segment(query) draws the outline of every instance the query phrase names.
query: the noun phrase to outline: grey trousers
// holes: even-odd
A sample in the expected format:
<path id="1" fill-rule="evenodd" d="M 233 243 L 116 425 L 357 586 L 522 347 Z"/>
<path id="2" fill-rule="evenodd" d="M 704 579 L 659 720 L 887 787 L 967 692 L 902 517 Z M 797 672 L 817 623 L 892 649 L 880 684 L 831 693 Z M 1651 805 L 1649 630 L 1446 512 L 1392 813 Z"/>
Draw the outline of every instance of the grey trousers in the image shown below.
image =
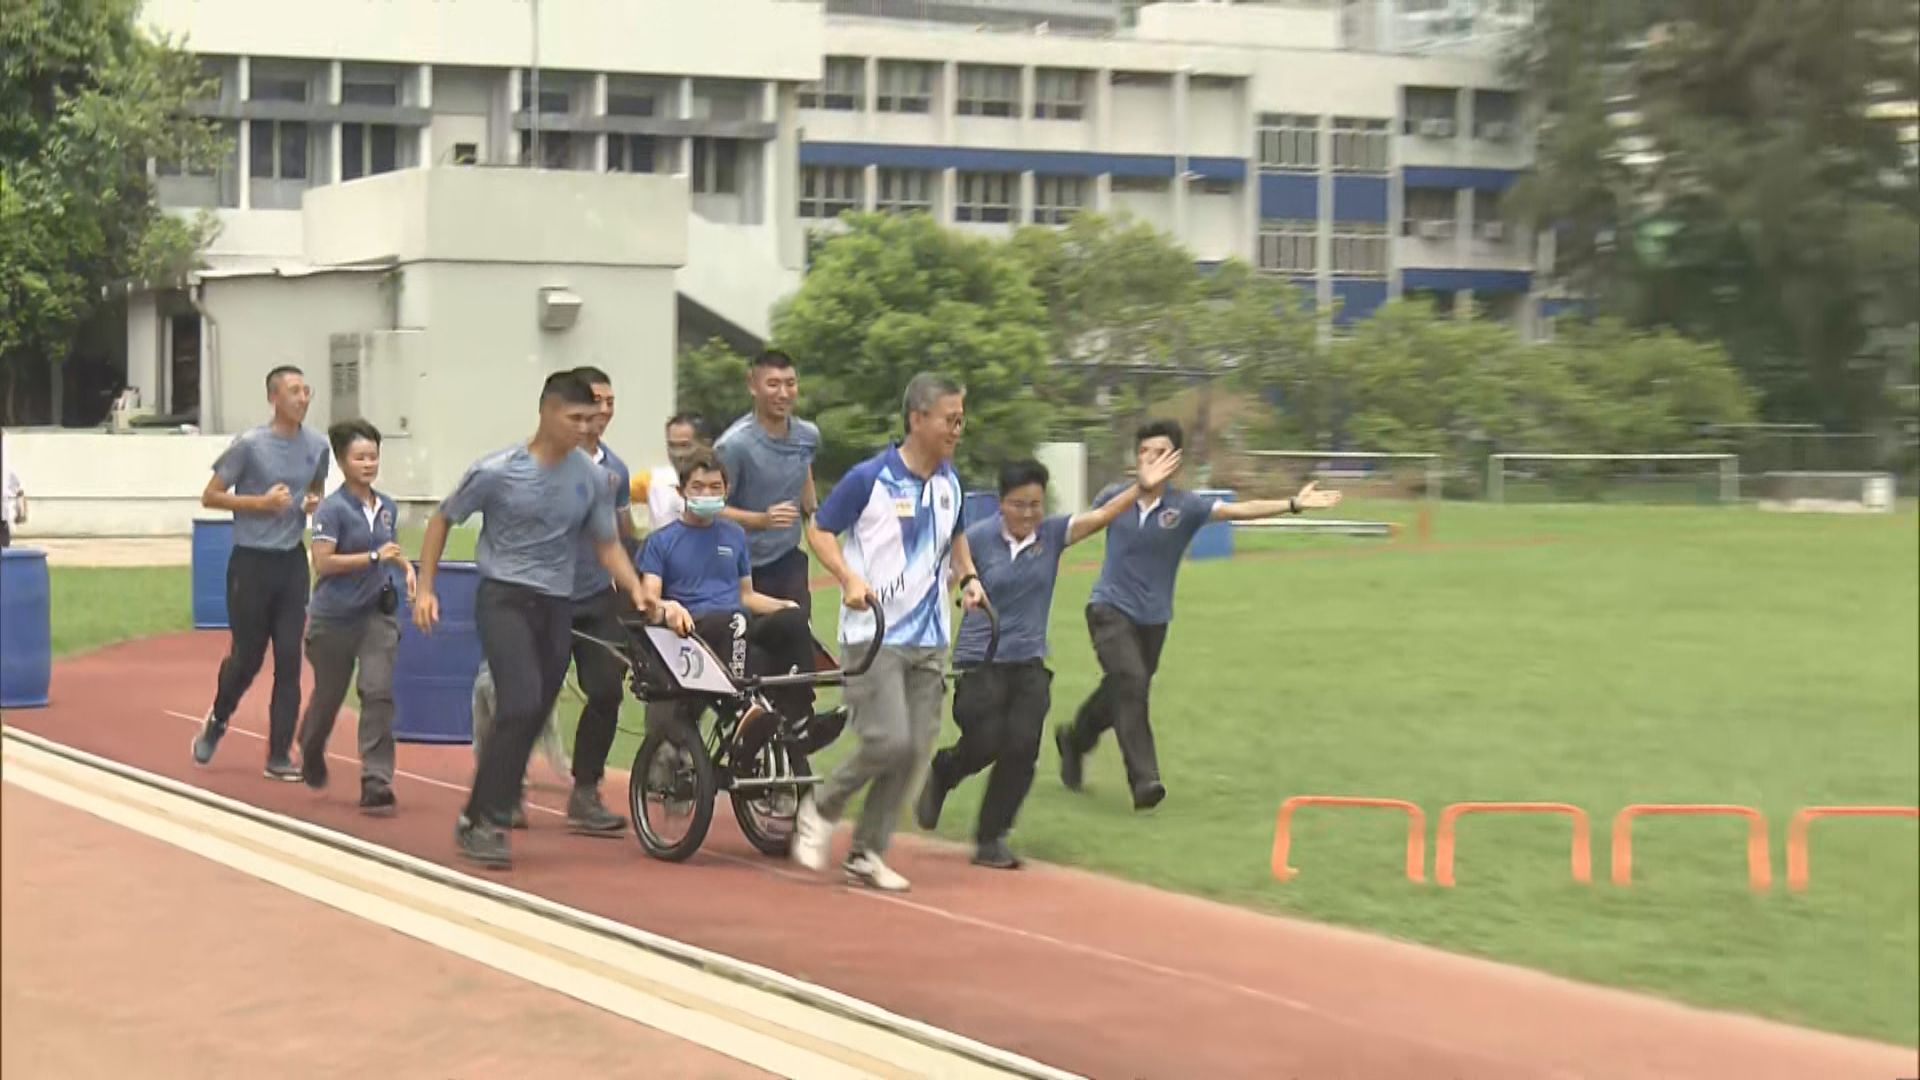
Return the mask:
<path id="1" fill-rule="evenodd" d="M 901 810 L 922 779 L 941 723 L 945 694 L 945 649 L 883 646 L 867 674 L 846 680 L 844 695 L 850 725 L 859 738 L 859 749 L 833 772 L 815 793 L 816 810 L 829 821 L 837 821 L 853 795 L 868 786 L 853 842 L 853 852 L 885 853 Z M 863 642 L 846 645 L 846 655 L 859 655 L 866 647 Z"/>
<path id="2" fill-rule="evenodd" d="M 356 685 L 360 700 L 358 743 L 363 778 L 391 785 L 395 767 L 393 675 L 400 633 L 395 616 L 372 611 L 351 619 L 311 619 L 306 633 L 306 654 L 314 672 L 314 684 L 300 727 L 298 742 L 303 759 L 315 759 L 323 755 L 351 678 L 357 674 Z"/>

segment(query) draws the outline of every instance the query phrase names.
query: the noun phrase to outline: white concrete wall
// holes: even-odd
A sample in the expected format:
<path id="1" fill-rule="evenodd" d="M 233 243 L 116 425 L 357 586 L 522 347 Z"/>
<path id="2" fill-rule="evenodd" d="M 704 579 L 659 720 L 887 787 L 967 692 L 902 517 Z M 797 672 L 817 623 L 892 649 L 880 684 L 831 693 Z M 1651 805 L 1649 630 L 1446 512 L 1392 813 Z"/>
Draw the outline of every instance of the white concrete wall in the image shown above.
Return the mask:
<path id="1" fill-rule="evenodd" d="M 1078 513 L 1088 509 L 1089 494 L 1087 488 L 1086 451 L 1084 444 L 1075 442 L 1061 443 L 1042 443 L 1036 447 L 1035 458 L 1049 470 L 1049 513 Z"/>
<path id="2" fill-rule="evenodd" d="M 211 53 L 312 59 L 514 67 L 526 65 L 532 53 L 531 6 L 524 0 L 328 0 L 146 0 L 142 13 L 151 26 L 188 39 L 193 50 Z M 804 80 L 818 75 L 824 46 L 819 5 L 766 0 L 567 0 L 541 4 L 540 44 L 542 65 L 551 69 Z"/>
<path id="3" fill-rule="evenodd" d="M 314 391 L 307 422 L 319 431 L 331 424 L 329 336 L 334 333 L 374 331 L 392 326 L 380 273 L 346 272 L 291 278 L 272 276 L 212 279 L 203 283 L 202 306 L 212 326 L 213 344 L 202 382 L 202 427 L 209 431 L 236 432 L 268 420 L 271 409 L 265 390 L 265 376 L 273 368 L 287 363 L 301 368 Z"/>
<path id="4" fill-rule="evenodd" d="M 1242 217 L 1237 190 L 1235 194 L 1205 194 L 1196 186 L 1190 190 L 1188 200 L 1188 245 L 1198 260 L 1215 261 L 1250 254 L 1251 240 Z"/>

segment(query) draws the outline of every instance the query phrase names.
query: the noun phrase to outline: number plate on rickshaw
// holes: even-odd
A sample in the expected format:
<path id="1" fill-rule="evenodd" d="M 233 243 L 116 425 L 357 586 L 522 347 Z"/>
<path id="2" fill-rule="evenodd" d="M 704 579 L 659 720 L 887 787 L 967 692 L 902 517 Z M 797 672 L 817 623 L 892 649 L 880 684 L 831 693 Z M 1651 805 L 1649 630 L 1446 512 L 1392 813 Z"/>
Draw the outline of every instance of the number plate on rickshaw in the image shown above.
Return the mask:
<path id="1" fill-rule="evenodd" d="M 731 696 L 739 692 L 725 666 L 699 637 L 682 638 L 667 627 L 651 626 L 645 629 L 649 641 L 681 689 Z"/>

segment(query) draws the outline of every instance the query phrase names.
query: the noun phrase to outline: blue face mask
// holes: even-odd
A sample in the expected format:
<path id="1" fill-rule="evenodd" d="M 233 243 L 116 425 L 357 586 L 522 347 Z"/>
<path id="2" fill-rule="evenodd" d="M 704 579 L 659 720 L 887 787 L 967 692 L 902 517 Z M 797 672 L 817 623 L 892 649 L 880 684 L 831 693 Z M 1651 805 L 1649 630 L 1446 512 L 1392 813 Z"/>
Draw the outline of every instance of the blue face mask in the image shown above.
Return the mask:
<path id="1" fill-rule="evenodd" d="M 694 496 L 686 500 L 687 509 L 696 516 L 705 519 L 710 519 L 718 515 L 725 505 L 725 498 L 721 496 Z"/>

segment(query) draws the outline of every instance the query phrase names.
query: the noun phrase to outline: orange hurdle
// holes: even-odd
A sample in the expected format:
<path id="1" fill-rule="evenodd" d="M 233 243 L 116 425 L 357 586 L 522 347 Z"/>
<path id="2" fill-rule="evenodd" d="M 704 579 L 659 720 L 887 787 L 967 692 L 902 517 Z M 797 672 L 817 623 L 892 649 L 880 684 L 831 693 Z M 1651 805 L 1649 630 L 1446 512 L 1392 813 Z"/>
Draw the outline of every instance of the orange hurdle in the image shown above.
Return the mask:
<path id="1" fill-rule="evenodd" d="M 1874 806 L 1819 806 L 1800 809 L 1790 820 L 1787 841 L 1787 870 L 1789 889 L 1800 891 L 1807 889 L 1809 874 L 1808 831 L 1811 820 L 1821 817 L 1862 817 L 1866 816 L 1920 818 L 1920 807 Z"/>
<path id="2" fill-rule="evenodd" d="M 1584 810 L 1571 804 L 1550 802 L 1461 802 L 1444 807 L 1438 822 L 1435 849 L 1435 881 L 1441 887 L 1453 887 L 1454 838 L 1457 819 L 1469 813 L 1547 813 L 1568 815 L 1572 820 L 1571 869 L 1573 880 L 1582 884 L 1591 884 L 1590 828 L 1588 816 Z"/>
<path id="3" fill-rule="evenodd" d="M 1631 845 L 1631 821 L 1637 815 L 1717 815 L 1736 816 L 1746 819 L 1749 827 L 1747 849 L 1749 884 L 1757 892 L 1771 888 L 1771 864 L 1766 819 L 1758 810 L 1745 806 L 1710 804 L 1634 804 L 1623 808 L 1613 819 L 1611 848 L 1613 885 L 1630 886 L 1632 862 Z"/>
<path id="4" fill-rule="evenodd" d="M 1296 872 L 1288 866 L 1291 819 L 1298 808 L 1309 805 L 1395 809 L 1406 812 L 1409 819 L 1406 853 L 1406 878 L 1415 883 L 1424 882 L 1425 814 L 1415 803 L 1399 799 L 1304 795 L 1290 797 L 1283 802 L 1278 814 L 1271 864 L 1273 876 L 1283 882 L 1294 876 Z"/>

